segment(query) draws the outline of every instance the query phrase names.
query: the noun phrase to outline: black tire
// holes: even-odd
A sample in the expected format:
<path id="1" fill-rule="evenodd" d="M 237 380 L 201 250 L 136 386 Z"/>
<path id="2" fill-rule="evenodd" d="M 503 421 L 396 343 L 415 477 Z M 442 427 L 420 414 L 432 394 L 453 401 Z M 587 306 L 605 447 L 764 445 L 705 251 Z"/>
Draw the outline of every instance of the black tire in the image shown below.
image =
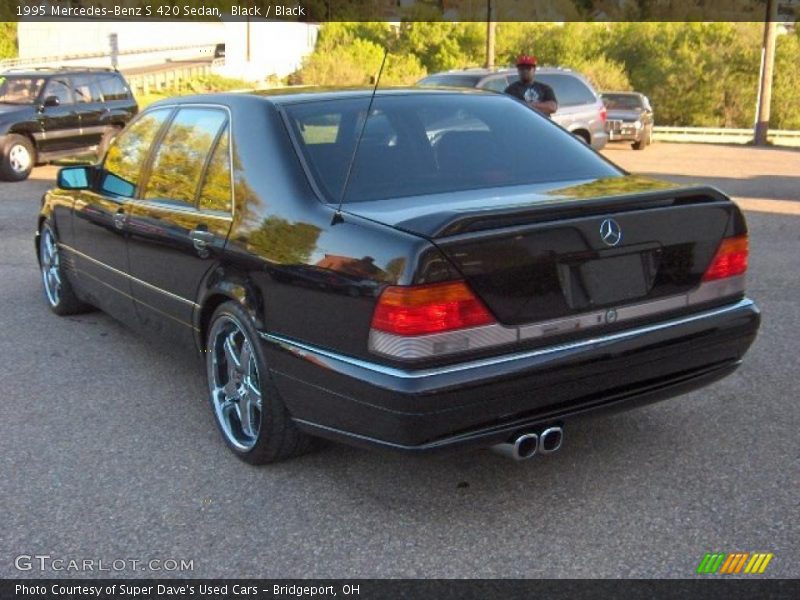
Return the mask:
<path id="1" fill-rule="evenodd" d="M 588 135 L 581 132 L 573 132 L 573 136 L 582 142 L 587 145 L 591 145 L 591 141 L 588 137 Z"/>
<path id="2" fill-rule="evenodd" d="M 206 342 L 206 372 L 210 402 L 217 426 L 227 446 L 242 460 L 254 466 L 282 461 L 306 453 L 314 448 L 315 439 L 300 431 L 295 425 L 271 378 L 258 333 L 247 313 L 236 302 L 226 302 L 217 308 L 210 320 Z M 225 347 L 230 337 L 240 367 L 236 376 L 232 375 Z M 252 390 L 259 388 L 257 409 Z M 248 426 L 241 417 L 243 410 L 247 413 Z M 250 347 L 245 360 L 245 341 Z M 258 424 L 257 431 L 253 431 L 255 420 Z M 236 393 L 228 393 L 235 388 Z"/>
<path id="3" fill-rule="evenodd" d="M 10 134 L 6 136 L 0 151 L 0 178 L 6 181 L 22 181 L 28 178 L 36 162 L 36 153 L 33 145 L 27 137 L 15 134 Z"/>
<path id="4" fill-rule="evenodd" d="M 49 221 L 44 221 L 39 234 L 39 260 L 43 286 L 44 297 L 51 311 L 57 315 L 64 316 L 77 314 L 93 310 L 93 307 L 79 300 L 72 285 L 63 270 L 56 234 Z M 51 241 L 54 245 L 55 256 L 50 253 L 54 250 L 49 248 Z"/>
<path id="5" fill-rule="evenodd" d="M 633 143 L 631 147 L 635 150 L 643 150 L 652 143 L 652 128 L 649 128 L 643 131 L 641 140 Z"/>

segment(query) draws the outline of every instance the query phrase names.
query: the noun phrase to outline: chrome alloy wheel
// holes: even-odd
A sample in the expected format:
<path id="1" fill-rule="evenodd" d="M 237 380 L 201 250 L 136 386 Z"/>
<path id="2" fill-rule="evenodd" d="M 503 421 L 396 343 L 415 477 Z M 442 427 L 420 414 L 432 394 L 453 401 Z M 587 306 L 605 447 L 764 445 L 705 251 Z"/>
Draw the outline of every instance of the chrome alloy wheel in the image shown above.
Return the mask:
<path id="1" fill-rule="evenodd" d="M 61 295 L 62 283 L 60 269 L 60 259 L 58 247 L 55 237 L 50 227 L 46 226 L 41 230 L 40 247 L 40 255 L 42 276 L 45 293 L 49 302 L 53 307 L 58 306 L 61 299 Z"/>
<path id="2" fill-rule="evenodd" d="M 228 315 L 224 315 L 215 321 L 209 336 L 207 365 L 211 399 L 216 417 L 229 443 L 242 452 L 253 448 L 258 440 L 261 422 L 262 402 L 260 379 L 256 358 L 250 342 L 241 325 L 236 319 Z"/>
<path id="3" fill-rule="evenodd" d="M 30 154 L 27 148 L 21 144 L 16 144 L 10 148 L 8 157 L 11 168 L 17 173 L 24 173 L 30 168 L 32 159 Z"/>

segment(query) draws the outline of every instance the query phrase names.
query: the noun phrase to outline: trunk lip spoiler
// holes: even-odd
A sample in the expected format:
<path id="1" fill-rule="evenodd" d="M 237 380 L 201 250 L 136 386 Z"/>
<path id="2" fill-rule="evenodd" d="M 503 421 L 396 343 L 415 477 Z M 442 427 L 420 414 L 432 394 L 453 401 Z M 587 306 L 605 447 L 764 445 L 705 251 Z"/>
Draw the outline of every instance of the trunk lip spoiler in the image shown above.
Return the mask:
<path id="1" fill-rule="evenodd" d="M 727 203 L 732 202 L 729 196 L 715 186 L 703 184 L 695 185 L 683 185 L 660 181 L 668 188 L 636 190 L 622 194 L 599 195 L 585 198 L 577 198 L 566 195 L 545 199 L 522 206 L 508 206 L 494 210 L 487 207 L 460 210 L 449 209 L 446 202 L 441 205 L 441 212 L 449 214 L 439 223 L 426 227 L 422 226 L 425 221 L 431 218 L 431 213 L 399 219 L 394 222 L 390 219 L 382 219 L 379 211 L 358 210 L 359 203 L 346 204 L 342 212 L 429 240 L 448 241 L 464 236 L 495 235 L 501 230 L 506 232 L 514 227 L 526 226 L 567 218 L 577 218 L 645 208 L 647 204 L 660 200 L 671 205 L 677 200 L 705 196 L 704 203 Z M 525 220 L 523 224 L 498 225 L 478 229 L 474 226 L 484 221 L 500 220 L 507 216 Z M 487 196 L 492 196 L 492 189 L 486 189 Z"/>

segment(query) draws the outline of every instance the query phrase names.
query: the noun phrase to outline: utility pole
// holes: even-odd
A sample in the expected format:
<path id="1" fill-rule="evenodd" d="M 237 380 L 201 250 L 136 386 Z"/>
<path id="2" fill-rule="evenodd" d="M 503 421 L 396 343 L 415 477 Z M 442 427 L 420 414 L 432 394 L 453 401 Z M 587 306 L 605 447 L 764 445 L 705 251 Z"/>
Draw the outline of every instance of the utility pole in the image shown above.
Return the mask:
<path id="1" fill-rule="evenodd" d="M 778 0 L 767 0 L 766 15 L 763 40 L 760 76 L 754 135 L 754 143 L 758 146 L 766 146 L 767 142 L 770 114 L 773 77 L 775 55 L 777 8 Z"/>
<path id="2" fill-rule="evenodd" d="M 496 27 L 496 23 L 494 19 L 493 8 L 493 4 L 492 0 L 487 0 L 487 31 L 486 54 L 486 68 L 493 68 L 495 63 L 495 49 Z"/>

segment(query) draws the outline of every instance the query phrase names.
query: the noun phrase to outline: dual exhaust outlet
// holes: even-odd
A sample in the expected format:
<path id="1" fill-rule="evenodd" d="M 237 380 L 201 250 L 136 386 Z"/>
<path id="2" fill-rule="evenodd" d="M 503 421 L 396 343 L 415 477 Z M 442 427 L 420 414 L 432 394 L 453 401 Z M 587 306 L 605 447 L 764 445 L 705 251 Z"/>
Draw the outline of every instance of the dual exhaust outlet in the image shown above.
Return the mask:
<path id="1" fill-rule="evenodd" d="M 551 454 L 560 449 L 563 441 L 563 429 L 557 425 L 545 429 L 539 433 L 531 432 L 520 434 L 512 438 L 507 442 L 495 445 L 490 448 L 493 452 L 517 461 L 527 460 L 532 457 L 538 452 L 542 454 Z"/>

